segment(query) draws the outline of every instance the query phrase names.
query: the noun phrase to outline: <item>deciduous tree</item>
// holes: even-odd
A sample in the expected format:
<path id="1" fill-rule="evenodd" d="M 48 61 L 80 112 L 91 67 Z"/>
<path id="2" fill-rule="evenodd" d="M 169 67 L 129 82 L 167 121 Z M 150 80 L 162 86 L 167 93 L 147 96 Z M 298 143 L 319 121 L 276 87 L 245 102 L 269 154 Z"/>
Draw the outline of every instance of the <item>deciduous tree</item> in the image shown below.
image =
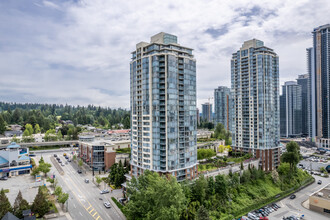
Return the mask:
<path id="1" fill-rule="evenodd" d="M 169 219 L 176 220 L 180 219 L 181 213 L 186 207 L 186 199 L 180 184 L 176 181 L 175 177 L 170 176 L 166 177 L 165 176 L 161 177 L 159 174 L 150 172 L 151 171 L 146 170 L 143 175 L 139 176 L 138 179 L 133 178 L 129 184 L 128 182 L 127 194 L 130 199 L 129 203 L 124 207 L 124 209 L 128 219 Z"/>
<path id="2" fill-rule="evenodd" d="M 298 144 L 296 142 L 292 141 L 286 145 L 286 149 L 287 151 L 282 154 L 281 158 L 281 162 L 286 162 L 290 164 L 290 174 L 292 175 L 295 170 L 296 166 L 302 158 L 301 154 L 300 153 L 300 148 Z"/>

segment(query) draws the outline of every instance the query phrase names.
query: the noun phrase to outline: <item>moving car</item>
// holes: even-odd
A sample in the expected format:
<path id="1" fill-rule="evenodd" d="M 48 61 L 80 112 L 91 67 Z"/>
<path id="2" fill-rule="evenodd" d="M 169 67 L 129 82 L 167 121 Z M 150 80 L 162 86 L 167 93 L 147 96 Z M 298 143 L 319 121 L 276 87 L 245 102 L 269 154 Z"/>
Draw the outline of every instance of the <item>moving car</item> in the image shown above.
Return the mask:
<path id="1" fill-rule="evenodd" d="M 81 170 L 77 170 L 77 171 L 80 175 L 82 172 Z"/>
<path id="2" fill-rule="evenodd" d="M 85 179 L 85 181 L 84 179 L 85 183 L 89 183 L 89 179 Z"/>
<path id="3" fill-rule="evenodd" d="M 107 189 L 103 189 L 105 190 L 100 191 L 100 194 L 104 194 L 109 193 L 109 190 Z"/>
<path id="4" fill-rule="evenodd" d="M 320 180 L 316 183 L 321 184 L 322 184 L 322 181 Z"/>
<path id="5" fill-rule="evenodd" d="M 296 194 L 295 196 L 294 194 L 290 196 L 290 199 L 295 199 L 296 198 Z"/>
<path id="6" fill-rule="evenodd" d="M 108 202 L 104 202 L 104 206 L 107 208 L 111 208 L 110 203 Z"/>

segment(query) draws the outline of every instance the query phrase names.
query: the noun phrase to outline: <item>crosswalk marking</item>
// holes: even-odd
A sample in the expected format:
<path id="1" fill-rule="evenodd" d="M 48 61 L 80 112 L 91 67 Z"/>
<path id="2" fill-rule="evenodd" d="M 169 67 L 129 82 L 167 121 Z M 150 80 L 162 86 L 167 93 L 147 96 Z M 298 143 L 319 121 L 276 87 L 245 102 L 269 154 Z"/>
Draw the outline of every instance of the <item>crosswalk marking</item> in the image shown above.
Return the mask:
<path id="1" fill-rule="evenodd" d="M 94 207 L 90 212 L 89 210 L 90 215 L 94 210 Z"/>
<path id="2" fill-rule="evenodd" d="M 97 213 L 96 211 L 93 216 L 92 214 L 93 218 Z"/>
<path id="3" fill-rule="evenodd" d="M 87 208 L 85 208 L 87 211 L 93 206 L 91 205 Z"/>
<path id="4" fill-rule="evenodd" d="M 97 220 L 101 217 L 99 216 L 95 219 Z"/>

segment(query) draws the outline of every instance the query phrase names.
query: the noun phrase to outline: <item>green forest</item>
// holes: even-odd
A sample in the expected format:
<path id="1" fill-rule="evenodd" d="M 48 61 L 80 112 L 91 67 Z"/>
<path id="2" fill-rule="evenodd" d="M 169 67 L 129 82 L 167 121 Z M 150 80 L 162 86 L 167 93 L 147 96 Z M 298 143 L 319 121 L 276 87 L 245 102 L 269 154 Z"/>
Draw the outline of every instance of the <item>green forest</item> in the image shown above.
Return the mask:
<path id="1" fill-rule="evenodd" d="M 6 125 L 17 124 L 24 126 L 30 123 L 34 128 L 36 124 L 38 124 L 42 133 L 54 128 L 64 120 L 71 120 L 76 127 L 78 124 L 85 125 L 89 124 L 99 128 L 111 129 L 112 127 L 119 128 L 118 124 L 122 124 L 124 128 L 130 128 L 130 111 L 123 109 L 114 109 L 91 105 L 85 106 L 79 106 L 51 104 L 35 104 L 27 103 L 23 104 L 19 103 L 12 103 L 0 102 L 0 134 L 4 132 L 6 128 Z"/>

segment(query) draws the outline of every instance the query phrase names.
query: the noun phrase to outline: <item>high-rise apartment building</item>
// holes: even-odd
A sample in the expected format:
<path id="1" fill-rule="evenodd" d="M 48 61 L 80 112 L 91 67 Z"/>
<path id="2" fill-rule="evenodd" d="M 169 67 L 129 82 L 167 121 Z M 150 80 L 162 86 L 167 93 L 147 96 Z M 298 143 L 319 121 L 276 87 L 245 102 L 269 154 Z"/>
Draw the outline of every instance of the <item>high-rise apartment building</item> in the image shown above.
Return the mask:
<path id="1" fill-rule="evenodd" d="M 307 49 L 307 56 L 309 80 L 309 95 L 310 127 L 309 129 L 312 140 L 316 141 L 319 147 L 329 148 L 330 142 L 330 71 L 330 23 L 316 28 L 313 31 L 313 47 Z"/>
<path id="2" fill-rule="evenodd" d="M 302 89 L 301 85 L 299 85 L 294 81 L 285 82 L 285 83 L 282 87 L 282 94 L 280 97 L 280 133 L 282 137 L 296 137 L 302 135 Z"/>
<path id="3" fill-rule="evenodd" d="M 192 49 L 181 46 L 177 43 L 177 37 L 163 32 L 151 37 L 151 43 L 141 42 L 136 45 L 136 50 L 132 52 L 132 59 L 130 63 L 130 100 L 132 125 L 131 143 L 132 147 L 131 154 L 131 165 L 132 175 L 137 176 L 143 173 L 145 169 L 164 174 L 170 174 L 176 177 L 178 181 L 186 179 L 194 179 L 197 175 L 197 128 L 196 105 L 196 61 L 192 53 Z"/>
<path id="4" fill-rule="evenodd" d="M 260 159 L 260 166 L 265 170 L 271 170 L 279 165 L 279 158 L 280 154 L 279 149 L 280 132 L 279 103 L 279 59 L 276 53 L 271 49 L 265 46 L 262 40 L 253 39 L 245 42 L 241 48 L 237 52 L 232 55 L 231 66 L 231 85 L 233 105 L 232 142 L 233 151 L 237 151 L 248 152 Z"/>
<path id="5" fill-rule="evenodd" d="M 211 122 L 213 118 L 212 116 L 213 114 L 212 108 L 212 104 L 210 103 L 205 103 L 203 104 L 202 105 L 202 118 L 204 121 Z"/>
<path id="6" fill-rule="evenodd" d="M 308 74 L 301 74 L 303 75 L 299 75 L 297 80 L 297 84 L 301 86 L 301 90 L 302 106 L 302 121 L 301 119 L 302 127 L 302 136 L 308 136 L 308 81 L 309 79 Z"/>
<path id="7" fill-rule="evenodd" d="M 224 86 L 220 86 L 214 90 L 214 116 L 215 114 L 214 120 L 216 124 L 218 123 L 222 123 L 227 130 L 231 131 L 231 97 L 230 92 L 231 94 L 230 88 Z"/>

